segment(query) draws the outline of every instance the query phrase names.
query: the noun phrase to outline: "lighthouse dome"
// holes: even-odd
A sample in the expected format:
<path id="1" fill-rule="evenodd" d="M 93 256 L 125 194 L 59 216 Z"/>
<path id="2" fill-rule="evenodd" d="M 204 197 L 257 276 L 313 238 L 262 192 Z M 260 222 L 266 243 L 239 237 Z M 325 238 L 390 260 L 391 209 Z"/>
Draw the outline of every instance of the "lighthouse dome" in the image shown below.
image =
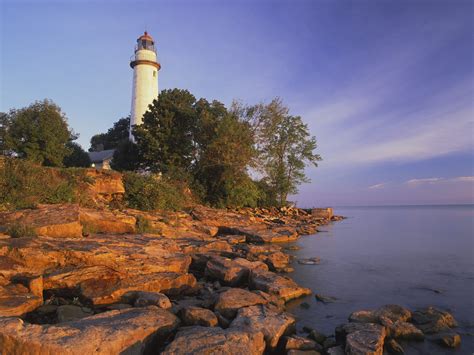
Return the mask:
<path id="1" fill-rule="evenodd" d="M 137 42 L 136 51 L 145 49 L 146 50 L 156 51 L 155 50 L 154 41 L 152 37 L 145 31 L 143 35 L 140 36 L 137 40 Z"/>

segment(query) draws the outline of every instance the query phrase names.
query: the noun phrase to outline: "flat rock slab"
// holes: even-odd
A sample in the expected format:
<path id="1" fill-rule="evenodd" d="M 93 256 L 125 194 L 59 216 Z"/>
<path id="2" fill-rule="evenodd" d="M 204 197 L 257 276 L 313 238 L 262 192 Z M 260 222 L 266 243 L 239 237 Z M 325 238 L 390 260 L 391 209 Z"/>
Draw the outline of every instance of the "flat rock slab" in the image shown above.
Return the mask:
<path id="1" fill-rule="evenodd" d="M 345 350 L 346 354 L 369 355 L 383 355 L 383 348 L 386 335 L 385 327 L 378 324 L 370 323 L 349 323 L 336 328 L 336 339 L 341 338 L 345 344 Z"/>
<path id="2" fill-rule="evenodd" d="M 245 329 L 252 333 L 261 332 L 263 333 L 268 348 L 275 350 L 281 337 L 290 333 L 294 330 L 295 318 L 286 313 L 280 313 L 268 308 L 263 305 L 258 305 L 256 306 L 246 307 L 239 310 L 236 317 L 232 322 L 230 328 Z"/>
<path id="3" fill-rule="evenodd" d="M 300 287 L 291 279 L 272 272 L 260 270 L 252 270 L 249 279 L 249 284 L 250 288 L 260 290 L 271 294 L 275 294 L 286 302 L 292 299 L 311 294 L 311 289 Z"/>
<path id="4" fill-rule="evenodd" d="M 233 260 L 226 258 L 217 256 L 212 258 L 207 262 L 205 272 L 208 277 L 221 281 L 225 284 L 233 286 L 236 286 L 243 283 L 247 283 L 250 270 L 257 269 L 268 270 L 268 267 L 264 264 L 260 262 L 251 262 L 245 259 L 239 258 Z"/>
<path id="5" fill-rule="evenodd" d="M 166 310 L 138 308 L 140 309 L 117 310 L 106 312 L 79 320 L 56 325 L 42 325 L 28 324 L 18 318 L 0 318 L 0 347 L 5 354 L 41 355 L 46 354 L 82 355 L 89 354 L 142 354 L 146 348 L 153 347 L 167 336 L 177 327 L 179 322 L 176 316 Z"/>
<path id="6" fill-rule="evenodd" d="M 214 308 L 217 311 L 225 317 L 231 319 L 235 317 L 239 309 L 245 307 L 252 306 L 260 304 L 267 304 L 268 300 L 258 294 L 244 289 L 236 288 L 232 288 L 219 294 L 219 296 Z"/>
<path id="7" fill-rule="evenodd" d="M 256 355 L 263 354 L 265 348 L 264 335 L 260 332 L 250 333 L 241 329 L 224 329 L 216 327 L 208 327 L 195 326 L 181 328 L 176 335 L 174 339 L 168 346 L 162 354 L 166 355 L 209 354 L 235 354 Z"/>
<path id="8" fill-rule="evenodd" d="M 35 295 L 26 287 L 20 284 L 10 284 L 5 286 L 0 286 L 0 317 L 19 316 L 23 315 L 42 305 L 43 301 L 42 297 Z"/>

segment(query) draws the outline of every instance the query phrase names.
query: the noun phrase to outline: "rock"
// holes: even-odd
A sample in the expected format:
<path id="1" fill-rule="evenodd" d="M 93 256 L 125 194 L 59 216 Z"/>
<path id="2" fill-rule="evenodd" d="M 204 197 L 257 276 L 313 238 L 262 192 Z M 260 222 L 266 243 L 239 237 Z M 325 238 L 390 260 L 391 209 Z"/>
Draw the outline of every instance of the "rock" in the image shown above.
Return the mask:
<path id="1" fill-rule="evenodd" d="M 93 314 L 91 310 L 84 311 L 84 307 L 81 307 L 73 305 L 62 305 L 57 308 L 57 319 L 59 323 L 73 321 L 90 316 Z"/>
<path id="2" fill-rule="evenodd" d="M 163 340 L 177 327 L 179 321 L 174 315 L 164 310 L 158 309 L 134 308 L 121 311 L 115 310 L 57 325 L 42 325 L 28 324 L 18 318 L 0 318 L 0 346 L 5 354 L 23 354 L 28 355 L 51 354 L 75 354 L 79 355 L 90 354 L 116 354 L 120 353 L 135 354 L 142 353 L 146 348 Z"/>
<path id="3" fill-rule="evenodd" d="M 299 306 L 304 309 L 309 309 L 311 307 L 309 303 L 305 302 L 302 302 Z"/>
<path id="4" fill-rule="evenodd" d="M 385 317 L 389 319 L 394 322 L 398 321 L 402 321 L 405 322 L 411 319 L 412 314 L 411 311 L 404 307 L 397 305 L 386 305 L 379 308 L 374 312 L 375 316 L 379 318 L 380 319 L 381 317 Z"/>
<path id="5" fill-rule="evenodd" d="M 287 355 L 320 355 L 320 352 L 313 350 L 298 350 L 292 349 L 287 352 Z"/>
<path id="6" fill-rule="evenodd" d="M 297 350 L 322 350 L 322 347 L 314 341 L 310 339 L 303 337 L 295 335 L 293 335 L 285 338 L 285 349 L 288 350 L 296 349 Z"/>
<path id="7" fill-rule="evenodd" d="M 278 271 L 283 270 L 287 267 L 290 261 L 290 260 L 289 256 L 281 252 L 277 252 L 266 255 L 261 260 L 263 261 L 269 266 L 270 270 L 274 271 Z"/>
<path id="8" fill-rule="evenodd" d="M 85 281 L 80 284 L 81 294 L 87 299 L 95 305 L 110 304 L 119 301 L 123 295 L 131 291 L 138 290 L 165 293 L 167 295 L 175 295 L 192 291 L 196 285 L 196 278 L 191 274 L 165 273 L 156 273 L 147 275 L 139 275 L 133 278 L 130 278 L 118 280 L 114 279 L 108 280 L 89 280 Z"/>
<path id="9" fill-rule="evenodd" d="M 208 327 L 194 326 L 181 328 L 176 335 L 174 339 L 166 348 L 162 354 L 167 355 L 208 354 L 239 354 L 258 355 L 263 354 L 265 348 L 264 335 L 260 332 L 251 333 L 237 328 L 222 329 L 217 327 Z"/>
<path id="10" fill-rule="evenodd" d="M 216 311 L 214 312 L 218 320 L 218 322 L 219 326 L 225 329 L 229 327 L 231 323 L 231 320 L 225 317 L 218 312 Z"/>
<path id="11" fill-rule="evenodd" d="M 313 217 L 327 219 L 331 219 L 333 216 L 333 209 L 331 208 L 314 208 L 312 209 L 311 210 L 311 214 Z"/>
<path id="12" fill-rule="evenodd" d="M 269 302 L 263 297 L 253 292 L 238 288 L 232 288 L 228 290 L 219 294 L 219 296 L 214 308 L 217 311 L 225 317 L 229 319 L 233 319 L 240 308 L 262 304 L 266 304 Z"/>
<path id="13" fill-rule="evenodd" d="M 247 282 L 250 269 L 268 269 L 264 264 L 257 262 L 253 263 L 247 260 L 239 258 L 234 260 L 221 257 L 212 257 L 207 263 L 205 272 L 208 277 L 217 279 L 228 285 L 235 286 Z"/>
<path id="14" fill-rule="evenodd" d="M 331 337 L 329 337 L 325 339 L 322 345 L 323 345 L 323 348 L 326 349 L 333 347 L 337 345 L 337 343 L 335 339 Z"/>
<path id="15" fill-rule="evenodd" d="M 217 326 L 218 322 L 217 316 L 211 311 L 207 309 L 203 308 L 190 306 L 182 309 L 180 313 L 180 317 L 185 325 L 189 326 L 196 325 L 211 327 Z"/>
<path id="16" fill-rule="evenodd" d="M 19 316 L 23 315 L 42 305 L 44 300 L 40 297 L 30 292 L 28 288 L 21 284 L 9 284 L 5 286 L 0 286 L 0 317 Z"/>
<path id="17" fill-rule="evenodd" d="M 379 325 L 367 323 L 358 330 L 349 333 L 346 337 L 346 343 L 345 348 L 346 354 L 352 354 L 383 355 L 383 350 L 384 342 L 386 334 L 385 332 L 385 328 Z"/>
<path id="18" fill-rule="evenodd" d="M 276 348 L 281 337 L 293 331 L 295 320 L 292 316 L 286 313 L 279 313 L 262 305 L 248 307 L 242 308 L 238 311 L 237 316 L 231 323 L 230 328 L 237 328 L 246 330 L 253 333 L 262 332 L 264 335 L 265 341 L 269 349 L 274 349 Z"/>
<path id="19" fill-rule="evenodd" d="M 83 226 L 85 233 L 99 233 L 118 234 L 135 233 L 136 220 L 135 217 L 123 213 L 118 211 L 102 210 L 98 211 L 93 209 L 84 208 L 80 208 L 79 215 L 80 222 Z"/>
<path id="20" fill-rule="evenodd" d="M 457 322 L 451 314 L 445 311 L 440 310 L 433 307 L 430 307 L 413 312 L 412 320 L 415 325 L 422 330 L 425 334 L 429 334 L 441 332 L 457 326 Z"/>
<path id="21" fill-rule="evenodd" d="M 422 331 L 410 323 L 399 320 L 395 322 L 387 321 L 383 321 L 382 323 L 386 328 L 390 336 L 397 339 L 407 340 L 424 341 L 424 335 Z"/>
<path id="22" fill-rule="evenodd" d="M 386 342 L 386 347 L 389 353 L 392 354 L 404 354 L 404 350 L 400 344 L 395 340 L 394 339 L 390 339 L 390 340 Z"/>
<path id="23" fill-rule="evenodd" d="M 134 307 L 145 307 L 153 305 L 163 309 L 170 309 L 172 306 L 171 302 L 167 296 L 161 293 L 157 292 L 133 291 L 123 294 L 122 299 L 127 303 L 133 303 Z"/>
<path id="24" fill-rule="evenodd" d="M 374 311 L 366 310 L 359 310 L 361 311 L 356 311 L 350 314 L 349 318 L 348 318 L 350 322 L 361 323 L 377 323 L 378 321 L 378 317 L 376 316 Z"/>
<path id="25" fill-rule="evenodd" d="M 330 303 L 332 303 L 337 302 L 337 298 L 330 296 L 326 296 L 319 294 L 315 294 L 315 298 L 319 301 L 325 304 Z"/>
<path id="26" fill-rule="evenodd" d="M 318 343 L 322 345 L 326 339 L 327 337 L 326 335 L 314 329 L 310 331 L 309 336 L 310 338 L 314 340 Z"/>
<path id="27" fill-rule="evenodd" d="M 445 347 L 451 348 L 455 348 L 459 346 L 461 343 L 461 339 L 460 335 L 454 332 L 446 332 L 438 335 L 435 339 L 436 342 L 441 345 Z"/>
<path id="28" fill-rule="evenodd" d="M 283 299 L 285 302 L 302 296 L 311 294 L 311 290 L 299 286 L 292 280 L 290 278 L 278 275 L 272 272 L 260 270 L 252 270 L 249 279 L 249 288 L 260 290 L 272 294 L 274 294 Z"/>
<path id="29" fill-rule="evenodd" d="M 330 348 L 326 350 L 326 353 L 329 355 L 345 355 L 345 351 L 343 346 L 339 345 L 339 346 L 330 347 Z"/>
<path id="30" fill-rule="evenodd" d="M 299 259 L 298 262 L 299 264 L 306 265 L 316 265 L 320 264 L 320 260 L 321 261 L 319 257 L 312 257 L 314 258 L 303 259 Z"/>

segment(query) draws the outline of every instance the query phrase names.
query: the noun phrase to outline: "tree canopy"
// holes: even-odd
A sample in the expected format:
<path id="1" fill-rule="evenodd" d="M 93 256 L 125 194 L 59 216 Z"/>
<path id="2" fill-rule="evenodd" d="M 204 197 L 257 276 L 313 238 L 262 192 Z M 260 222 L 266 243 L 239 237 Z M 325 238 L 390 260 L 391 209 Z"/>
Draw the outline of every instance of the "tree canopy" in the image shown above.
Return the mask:
<path id="1" fill-rule="evenodd" d="M 123 141 L 128 141 L 129 137 L 129 133 L 130 117 L 126 117 L 120 119 L 114 123 L 112 128 L 111 128 L 105 133 L 97 134 L 92 137 L 90 141 L 91 146 L 88 151 L 98 151 L 103 150 L 116 149 Z"/>
<path id="2" fill-rule="evenodd" d="M 8 117 L 2 116 L 2 149 L 8 149 L 18 156 L 47 166 L 62 166 L 64 158 L 71 153 L 67 145 L 68 142 L 77 138 L 70 129 L 68 125 L 66 116 L 62 113 L 60 108 L 52 101 L 46 99 L 44 100 L 35 102 L 27 107 L 20 109 L 12 110 L 8 113 Z"/>

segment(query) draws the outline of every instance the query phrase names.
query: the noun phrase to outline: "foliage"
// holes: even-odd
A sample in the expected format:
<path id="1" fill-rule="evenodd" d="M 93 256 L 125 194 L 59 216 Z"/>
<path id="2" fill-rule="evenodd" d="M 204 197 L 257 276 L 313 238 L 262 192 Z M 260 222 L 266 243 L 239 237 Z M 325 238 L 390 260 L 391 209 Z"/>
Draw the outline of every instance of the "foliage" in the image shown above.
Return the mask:
<path id="1" fill-rule="evenodd" d="M 121 119 L 114 123 L 112 128 L 111 128 L 105 133 L 98 134 L 93 136 L 90 141 L 91 145 L 89 151 L 99 151 L 103 150 L 116 149 L 123 141 L 128 141 L 129 137 L 130 117 L 121 118 Z"/>
<path id="2" fill-rule="evenodd" d="M 87 152 L 84 151 L 80 145 L 74 142 L 68 142 L 66 145 L 70 152 L 70 154 L 65 157 L 62 164 L 66 167 L 82 167 L 86 168 L 91 166 L 91 161 Z"/>
<path id="3" fill-rule="evenodd" d="M 167 177 L 158 175 L 144 175 L 136 173 L 128 172 L 123 175 L 125 190 L 125 202 L 129 207 L 147 211 L 162 209 L 177 210 L 181 209 L 188 200 L 183 187 L 177 182 L 170 181 Z"/>
<path id="4" fill-rule="evenodd" d="M 316 138 L 310 136 L 308 126 L 304 124 L 300 116 L 289 115 L 289 109 L 285 107 L 280 99 L 275 99 L 267 105 L 261 104 L 248 108 L 247 114 L 255 130 L 260 169 L 263 173 L 266 183 L 271 189 L 271 194 L 276 197 L 275 203 L 281 206 L 286 205 L 288 195 L 297 193 L 298 187 L 301 183 L 310 181 L 305 174 L 304 170 L 307 163 L 316 166 L 321 157 L 313 152 L 317 147 Z"/>
<path id="5" fill-rule="evenodd" d="M 153 172 L 160 172 L 165 174 L 173 170 L 180 170 L 184 172 L 190 172 L 192 164 L 196 157 L 195 135 L 197 128 L 197 118 L 195 106 L 196 101 L 195 97 L 186 90 L 172 89 L 174 90 L 163 90 L 144 115 L 142 125 L 134 127 L 133 133 L 139 149 L 142 165 Z"/>
<path id="6" fill-rule="evenodd" d="M 137 215 L 136 220 L 136 227 L 137 233 L 141 234 L 150 233 L 158 233 L 159 231 L 153 228 L 151 223 L 149 219 L 141 215 Z"/>
<path id="7" fill-rule="evenodd" d="M 13 158 L 5 158 L 0 163 L 0 206 L 9 209 L 33 208 L 40 203 L 87 203 L 87 197 L 82 194 L 84 190 L 81 186 L 87 184 L 88 180 L 83 170 L 79 169 L 57 169 L 44 167 L 29 161 Z"/>
<path id="8" fill-rule="evenodd" d="M 17 156 L 48 166 L 62 166 L 64 159 L 70 152 L 66 144 L 71 140 L 76 138 L 68 126 L 66 117 L 58 106 L 51 101 L 45 100 L 36 102 L 25 108 L 10 111 L 8 115 L 8 127 L 6 137 L 6 146 L 14 151 Z"/>
<path id="9" fill-rule="evenodd" d="M 113 158 L 111 164 L 111 168 L 118 171 L 133 171 L 138 169 L 140 160 L 139 155 L 138 148 L 136 144 L 126 139 L 120 143 L 114 153 Z"/>
<path id="10" fill-rule="evenodd" d="M 3 155 L 7 155 L 10 149 L 10 148 L 7 136 L 8 136 L 8 131 L 10 124 L 10 119 L 8 114 L 6 113 L 0 112 L 0 154 Z"/>
<path id="11" fill-rule="evenodd" d="M 17 223 L 7 226 L 6 233 L 9 235 L 13 238 L 28 237 L 34 237 L 36 236 L 36 232 L 34 228 L 28 225 Z"/>

